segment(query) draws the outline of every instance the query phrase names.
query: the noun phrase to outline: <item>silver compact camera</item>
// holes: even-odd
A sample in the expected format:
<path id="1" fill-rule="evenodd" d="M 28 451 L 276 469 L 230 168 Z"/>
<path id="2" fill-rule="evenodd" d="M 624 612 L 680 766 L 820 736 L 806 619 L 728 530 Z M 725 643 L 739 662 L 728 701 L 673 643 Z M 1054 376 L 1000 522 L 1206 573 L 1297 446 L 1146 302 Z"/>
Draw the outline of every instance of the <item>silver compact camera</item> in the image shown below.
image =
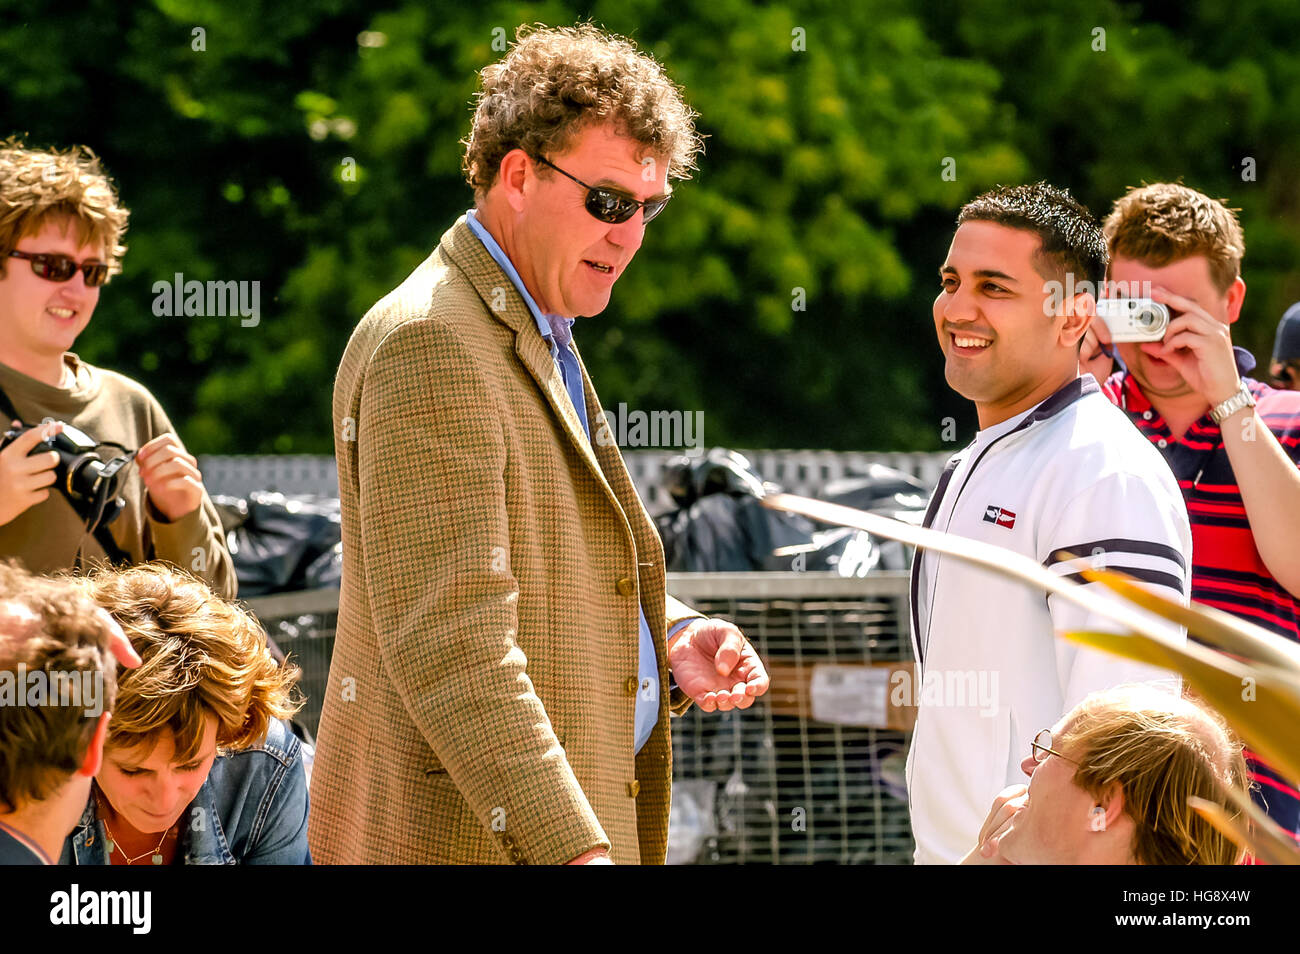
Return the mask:
<path id="1" fill-rule="evenodd" d="M 1164 336 L 1170 320 L 1170 312 L 1167 306 L 1148 298 L 1121 298 L 1102 298 L 1097 301 L 1097 316 L 1105 322 L 1115 343 L 1160 341 Z"/>

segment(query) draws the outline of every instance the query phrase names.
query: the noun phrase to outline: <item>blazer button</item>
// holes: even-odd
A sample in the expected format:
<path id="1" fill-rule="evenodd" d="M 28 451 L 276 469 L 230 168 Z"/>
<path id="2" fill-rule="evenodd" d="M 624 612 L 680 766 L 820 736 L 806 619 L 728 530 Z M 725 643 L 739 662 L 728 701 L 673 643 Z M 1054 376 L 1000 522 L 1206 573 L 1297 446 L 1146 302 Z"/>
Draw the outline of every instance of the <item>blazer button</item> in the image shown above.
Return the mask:
<path id="1" fill-rule="evenodd" d="M 634 798 L 638 796 L 640 788 L 639 781 L 637 780 L 633 780 L 627 784 L 627 791 L 629 796 Z"/>
<path id="2" fill-rule="evenodd" d="M 625 682 L 625 691 L 626 695 L 631 696 L 636 694 L 639 683 L 637 677 L 629 676 Z"/>
<path id="3" fill-rule="evenodd" d="M 616 588 L 619 594 L 626 596 L 630 596 L 634 594 L 636 590 L 635 585 L 631 579 L 627 577 L 621 577 L 616 582 Z"/>

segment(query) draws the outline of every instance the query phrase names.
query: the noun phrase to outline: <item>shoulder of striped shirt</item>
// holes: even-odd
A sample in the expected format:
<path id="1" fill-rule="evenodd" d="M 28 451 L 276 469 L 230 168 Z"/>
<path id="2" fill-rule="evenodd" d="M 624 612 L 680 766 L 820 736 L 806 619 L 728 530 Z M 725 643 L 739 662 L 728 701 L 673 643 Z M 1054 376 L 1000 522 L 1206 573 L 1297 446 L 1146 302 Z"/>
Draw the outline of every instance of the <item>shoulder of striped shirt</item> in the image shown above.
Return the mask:
<path id="1" fill-rule="evenodd" d="M 1300 464 L 1300 391 L 1279 390 L 1251 381 L 1260 387 L 1250 387 L 1257 400 L 1256 413 L 1291 458 Z"/>

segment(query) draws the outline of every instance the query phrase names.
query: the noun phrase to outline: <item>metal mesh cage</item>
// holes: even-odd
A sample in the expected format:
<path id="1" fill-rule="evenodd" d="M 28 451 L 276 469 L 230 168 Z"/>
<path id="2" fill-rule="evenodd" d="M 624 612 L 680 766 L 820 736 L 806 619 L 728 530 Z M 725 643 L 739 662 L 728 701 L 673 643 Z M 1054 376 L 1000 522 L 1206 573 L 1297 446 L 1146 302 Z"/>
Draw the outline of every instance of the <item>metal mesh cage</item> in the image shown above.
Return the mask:
<path id="1" fill-rule="evenodd" d="M 705 614 L 734 621 L 754 645 L 774 678 L 770 697 L 743 711 L 709 714 L 693 708 L 674 722 L 674 816 L 670 831 L 670 863 L 731 864 L 910 863 L 913 848 L 904 780 L 907 738 L 903 730 L 832 724 L 813 720 L 806 687 L 808 672 L 820 664 L 877 664 L 910 659 L 905 574 L 850 580 L 810 574 L 673 574 L 669 591 Z"/>
<path id="2" fill-rule="evenodd" d="M 855 580 L 813 573 L 669 574 L 669 591 L 702 612 L 734 621 L 752 642 L 774 676 L 770 693 L 746 711 L 706 714 L 695 708 L 673 721 L 674 791 L 668 861 L 677 864 L 721 864 L 910 863 L 913 848 L 903 776 L 908 734 L 900 729 L 826 723 L 812 718 L 807 675 L 821 664 L 876 665 L 910 659 L 906 574 L 890 573 Z M 250 599 L 248 603 L 274 640 L 303 672 L 300 685 L 307 701 L 297 720 L 315 735 L 327 681 L 337 615 L 336 589 Z"/>

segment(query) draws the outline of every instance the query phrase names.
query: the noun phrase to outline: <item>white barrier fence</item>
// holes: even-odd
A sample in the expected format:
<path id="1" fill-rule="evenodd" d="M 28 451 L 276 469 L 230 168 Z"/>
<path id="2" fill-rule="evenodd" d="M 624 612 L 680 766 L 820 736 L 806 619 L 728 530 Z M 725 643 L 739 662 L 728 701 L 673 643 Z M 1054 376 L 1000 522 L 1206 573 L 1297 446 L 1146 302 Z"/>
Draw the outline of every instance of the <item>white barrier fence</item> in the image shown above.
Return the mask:
<path id="1" fill-rule="evenodd" d="M 870 464 L 884 464 L 922 480 L 929 488 L 934 486 L 951 452 L 873 452 L 794 450 L 742 451 L 764 479 L 780 484 L 787 492 L 815 496 L 827 483 L 864 470 Z M 242 496 L 260 489 L 290 494 L 338 495 L 336 460 L 330 455 L 271 455 L 241 456 L 205 455 L 198 460 L 209 493 Z M 624 450 L 625 463 L 647 509 L 656 514 L 672 506 L 659 484 L 664 464 L 678 452 L 658 450 Z"/>

